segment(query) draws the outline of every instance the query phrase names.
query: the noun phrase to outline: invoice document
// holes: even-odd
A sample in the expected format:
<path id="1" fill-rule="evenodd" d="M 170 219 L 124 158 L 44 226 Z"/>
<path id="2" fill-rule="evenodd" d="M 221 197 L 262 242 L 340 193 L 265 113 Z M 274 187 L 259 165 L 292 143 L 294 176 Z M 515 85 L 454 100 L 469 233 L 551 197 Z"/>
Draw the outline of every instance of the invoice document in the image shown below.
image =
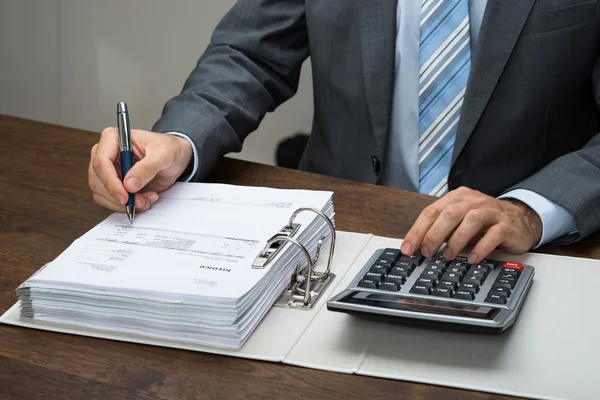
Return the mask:
<path id="1" fill-rule="evenodd" d="M 299 249 L 288 244 L 263 268 L 252 268 L 253 263 L 270 239 L 289 223 L 290 218 L 299 207 L 317 208 L 333 220 L 332 192 L 277 189 L 201 183 L 177 183 L 160 197 L 150 210 L 138 214 L 132 225 L 124 213 L 114 213 L 75 241 L 60 255 L 41 269 L 17 289 L 22 304 L 21 316 L 55 322 L 66 321 L 92 327 L 104 326 L 119 329 L 125 326 L 159 336 L 167 332 L 180 332 L 179 338 L 202 337 L 204 342 L 211 335 L 247 336 L 288 283 L 296 264 L 305 264 Z M 313 213 L 301 213 L 293 220 L 300 225 L 295 237 L 314 255 L 319 240 L 330 241 L 325 221 Z"/>

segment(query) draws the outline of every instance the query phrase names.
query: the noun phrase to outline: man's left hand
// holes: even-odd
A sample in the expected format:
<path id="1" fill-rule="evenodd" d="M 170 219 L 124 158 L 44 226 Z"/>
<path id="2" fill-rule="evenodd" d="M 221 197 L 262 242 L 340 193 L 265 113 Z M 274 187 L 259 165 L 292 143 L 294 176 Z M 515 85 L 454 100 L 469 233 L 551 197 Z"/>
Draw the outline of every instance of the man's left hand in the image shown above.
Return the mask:
<path id="1" fill-rule="evenodd" d="M 527 205 L 517 200 L 509 199 L 500 200 L 469 188 L 461 187 L 449 193 L 424 209 L 404 239 L 401 249 L 404 254 L 411 255 L 420 250 L 425 257 L 430 257 L 436 254 L 444 242 L 447 242 L 442 254 L 444 258 L 452 260 L 470 244 L 475 245 L 468 256 L 468 263 L 477 263 L 486 258 L 493 249 L 499 248 L 512 254 L 519 254 L 528 251 L 539 242 L 542 232 L 542 222 L 538 214 Z"/>

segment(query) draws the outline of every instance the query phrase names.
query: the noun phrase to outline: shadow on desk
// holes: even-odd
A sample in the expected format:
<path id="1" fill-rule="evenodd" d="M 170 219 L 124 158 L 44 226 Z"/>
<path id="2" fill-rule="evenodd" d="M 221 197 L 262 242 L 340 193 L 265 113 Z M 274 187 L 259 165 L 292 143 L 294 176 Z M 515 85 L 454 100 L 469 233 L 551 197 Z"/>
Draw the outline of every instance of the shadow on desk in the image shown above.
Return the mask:
<path id="1" fill-rule="evenodd" d="M 505 357 L 510 357 L 511 343 L 513 339 L 512 328 L 500 334 L 483 335 L 474 333 L 445 331 L 428 328 L 390 323 L 366 319 L 361 317 L 347 318 L 347 335 L 339 341 L 339 345 L 346 351 L 350 353 L 359 354 L 364 351 L 367 355 L 364 361 L 377 360 L 377 364 L 382 363 L 390 363 L 407 365 L 436 365 L 444 368 L 448 367 L 461 369 L 478 370 L 486 369 L 491 370 L 497 369 Z M 373 332 L 380 333 L 374 337 Z"/>

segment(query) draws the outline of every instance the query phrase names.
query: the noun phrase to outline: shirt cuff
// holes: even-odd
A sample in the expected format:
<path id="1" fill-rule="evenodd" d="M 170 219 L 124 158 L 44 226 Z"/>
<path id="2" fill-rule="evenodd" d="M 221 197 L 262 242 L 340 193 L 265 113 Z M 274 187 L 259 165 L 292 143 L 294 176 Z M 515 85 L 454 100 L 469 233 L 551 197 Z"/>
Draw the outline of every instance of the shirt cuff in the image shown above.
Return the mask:
<path id="1" fill-rule="evenodd" d="M 540 216 L 542 223 L 542 234 L 539 242 L 534 249 L 539 247 L 562 236 L 577 234 L 576 222 L 574 216 L 566 209 L 546 198 L 532 191 L 521 189 L 516 189 L 497 197 L 501 199 L 509 198 L 516 199 L 524 203 L 534 210 Z"/>
<path id="2" fill-rule="evenodd" d="M 189 182 L 196 174 L 198 170 L 198 164 L 199 166 L 198 158 L 198 152 L 195 145 L 191 139 L 186 135 L 179 132 L 166 132 L 165 134 L 175 135 L 186 139 L 190 144 L 192 148 L 193 154 L 192 159 L 193 157 L 193 168 L 191 173 L 186 177 L 182 175 L 179 179 L 180 181 Z"/>

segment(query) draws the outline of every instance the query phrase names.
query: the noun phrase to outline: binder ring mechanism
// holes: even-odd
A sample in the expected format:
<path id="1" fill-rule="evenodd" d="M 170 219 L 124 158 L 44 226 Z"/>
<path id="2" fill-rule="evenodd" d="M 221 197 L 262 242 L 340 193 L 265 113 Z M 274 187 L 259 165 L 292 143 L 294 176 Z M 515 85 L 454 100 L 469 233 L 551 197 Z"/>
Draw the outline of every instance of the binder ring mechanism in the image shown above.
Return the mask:
<path id="1" fill-rule="evenodd" d="M 312 309 L 319 298 L 335 277 L 331 270 L 336 238 L 335 228 L 331 220 L 318 209 L 306 207 L 297 209 L 291 217 L 288 224 L 277 234 L 270 239 L 253 264 L 253 268 L 264 268 L 280 250 L 284 242 L 288 242 L 299 248 L 307 261 L 308 267 L 301 271 L 301 263 L 297 264 L 289 285 L 274 304 L 273 306 L 306 310 Z M 325 219 L 331 231 L 331 242 L 327 266 L 324 272 L 314 271 L 314 265 L 318 261 L 322 245 L 326 237 L 324 235 L 317 243 L 316 255 L 313 261 L 305 246 L 292 237 L 298 230 L 301 225 L 293 222 L 296 217 L 302 211 L 311 211 Z"/>

